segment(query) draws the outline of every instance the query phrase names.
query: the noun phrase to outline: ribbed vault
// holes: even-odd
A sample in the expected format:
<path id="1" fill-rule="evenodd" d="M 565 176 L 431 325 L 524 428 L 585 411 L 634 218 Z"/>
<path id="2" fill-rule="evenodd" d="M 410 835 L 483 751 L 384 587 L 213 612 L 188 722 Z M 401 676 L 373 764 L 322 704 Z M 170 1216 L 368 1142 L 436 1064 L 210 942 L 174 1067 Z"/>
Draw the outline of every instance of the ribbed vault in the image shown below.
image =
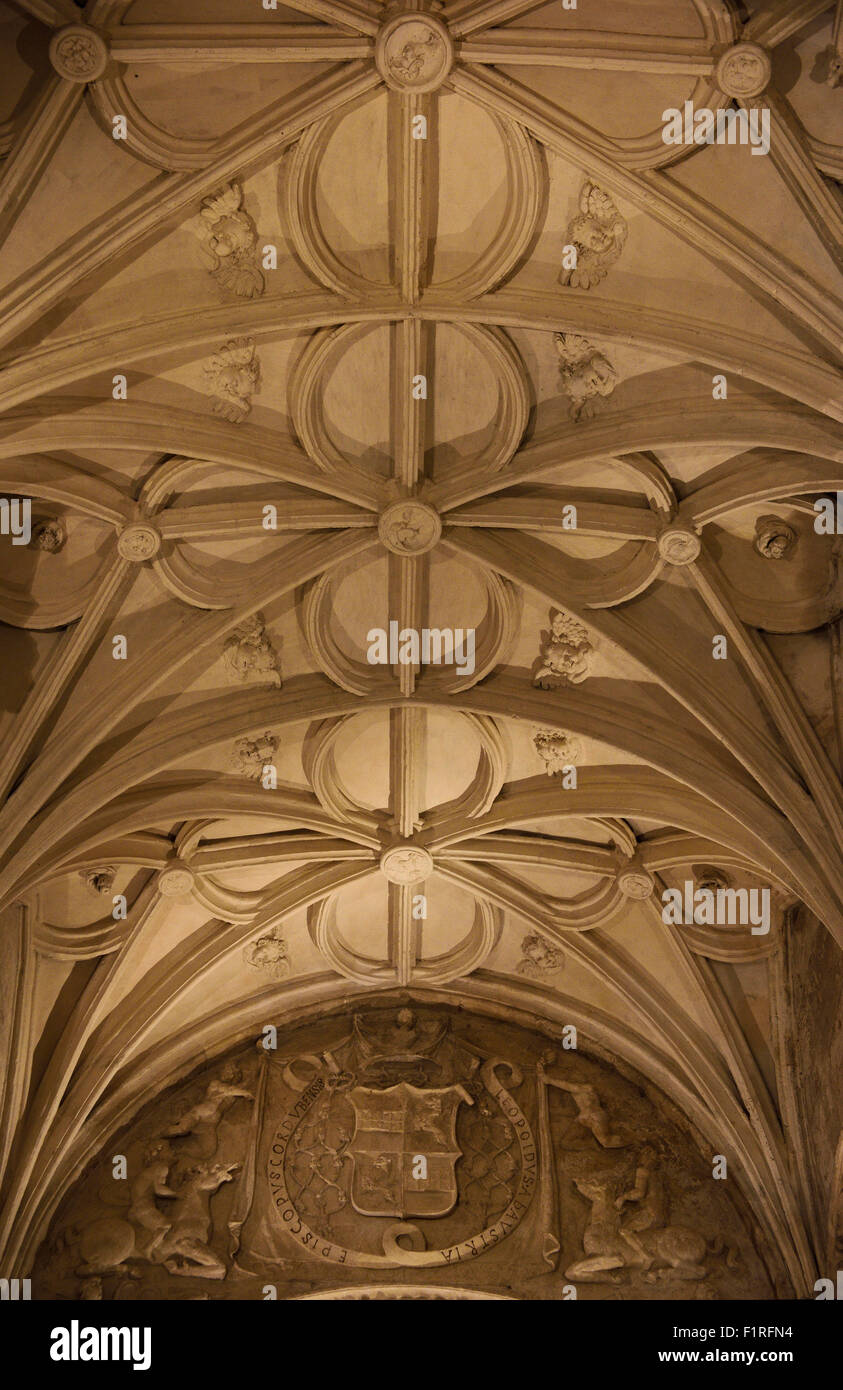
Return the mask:
<path id="1" fill-rule="evenodd" d="M 802 1084 L 797 956 L 807 938 L 843 948 L 843 822 L 839 536 L 816 533 L 814 499 L 843 491 L 841 233 L 840 7 L 823 0 L 736 4 L 718 0 L 605 0 L 597 14 L 523 0 L 382 7 L 376 0 L 293 0 L 271 12 L 234 0 L 207 21 L 192 0 L 2 0 L 10 81 L 0 171 L 0 494 L 33 499 L 34 544 L 3 547 L 0 617 L 7 654 L 0 781 L 0 907 L 4 937 L 3 1247 L 5 1263 L 27 1270 L 56 1207 L 88 1159 L 149 1093 L 277 1021 L 374 995 L 467 1003 L 577 1028 L 648 1077 L 730 1163 L 788 1290 L 804 1295 L 826 1269 L 838 1217 L 834 1173 L 807 1153 L 811 1101 Z M 661 892 L 711 875 L 772 892 L 771 932 L 665 925 Z M 661 112 L 684 104 L 770 110 L 771 152 L 665 144 Z M 473 629 L 474 666 L 367 661 L 370 631 Z M 589 285 L 562 267 L 578 212 L 601 236 Z M 727 58 L 760 52 L 770 71 L 760 92 L 736 95 Z"/>

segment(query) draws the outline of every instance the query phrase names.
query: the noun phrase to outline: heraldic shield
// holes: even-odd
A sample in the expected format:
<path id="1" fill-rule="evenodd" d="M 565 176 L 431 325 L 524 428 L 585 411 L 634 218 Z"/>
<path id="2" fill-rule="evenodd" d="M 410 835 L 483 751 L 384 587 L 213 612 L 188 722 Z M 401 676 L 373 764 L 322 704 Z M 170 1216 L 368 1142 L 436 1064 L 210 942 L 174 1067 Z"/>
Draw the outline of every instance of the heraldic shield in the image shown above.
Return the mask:
<path id="1" fill-rule="evenodd" d="M 457 1202 L 456 1160 L 463 1155 L 456 1141 L 455 1125 L 458 1108 L 463 1101 L 474 1104 L 471 1095 L 459 1084 L 437 1089 L 419 1087 L 403 1082 L 382 1090 L 357 1085 L 345 1095 L 354 1110 L 356 1128 L 347 1152 L 353 1163 L 351 1198 L 354 1209 L 363 1216 L 440 1217 L 451 1211 Z M 425 1165 L 417 1163 L 423 1156 Z"/>

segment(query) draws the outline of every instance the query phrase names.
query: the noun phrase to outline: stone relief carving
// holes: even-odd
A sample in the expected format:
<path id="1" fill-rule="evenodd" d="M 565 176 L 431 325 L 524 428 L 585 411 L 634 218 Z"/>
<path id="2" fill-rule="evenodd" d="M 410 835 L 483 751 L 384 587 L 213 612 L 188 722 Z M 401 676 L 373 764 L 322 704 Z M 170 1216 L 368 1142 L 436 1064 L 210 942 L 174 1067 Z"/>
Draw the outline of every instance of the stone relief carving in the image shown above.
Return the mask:
<path id="1" fill-rule="evenodd" d="M 252 298 L 263 294 L 265 286 L 263 274 L 259 265 L 257 248 L 258 234 L 254 223 L 242 207 L 243 197 L 240 185 L 233 181 L 220 192 L 203 200 L 197 229 L 202 255 L 214 279 L 225 289 L 241 297 Z"/>
<path id="2" fill-rule="evenodd" d="M 112 889 L 117 870 L 115 866 L 104 866 L 99 868 L 80 871 L 79 876 L 93 892 L 103 895 L 108 894 Z"/>
<path id="3" fill-rule="evenodd" d="M 120 556 L 133 563 L 142 563 L 155 557 L 160 550 L 162 538 L 157 529 L 149 523 L 139 522 L 124 526 L 117 537 L 117 549 Z"/>
<path id="4" fill-rule="evenodd" d="M 170 1274 L 222 1279 L 227 1271 L 226 1263 L 209 1246 L 212 1224 L 209 1208 L 210 1198 L 222 1184 L 231 1181 L 239 1164 L 201 1163 L 184 1172 L 177 1190 L 166 1185 L 169 1163 L 164 1151 L 159 1149 L 162 1156 L 152 1161 L 133 1188 L 133 1201 L 126 1220 L 107 1218 L 92 1223 L 82 1234 L 80 1246 L 84 1261 L 77 1272 L 84 1277 L 120 1272 L 129 1273 L 128 1260 L 161 1264 Z M 156 1195 L 173 1200 L 166 1216 L 155 1204 Z"/>
<path id="5" fill-rule="evenodd" d="M 251 411 L 251 397 L 258 391 L 260 376 L 259 363 L 254 342 L 247 338 L 236 338 L 228 341 L 211 359 L 210 364 L 202 369 L 207 381 L 207 394 L 214 399 L 214 411 L 232 423 L 241 423 Z"/>
<path id="6" fill-rule="evenodd" d="M 397 884 L 409 884 L 419 882 L 428 877 L 433 870 L 433 861 L 429 852 L 422 847 L 409 844 L 400 844 L 385 850 L 381 856 L 380 869 L 389 882 Z"/>
<path id="7" fill-rule="evenodd" d="M 101 1275 L 122 1273 L 136 1279 L 142 1277 L 132 1266 L 139 1261 L 162 1266 L 173 1275 L 224 1279 L 228 1264 L 209 1246 L 213 1226 L 209 1206 L 211 1196 L 241 1169 L 240 1161 L 210 1161 L 217 1152 L 219 1120 L 237 1099 L 254 1100 L 254 1092 L 243 1086 L 240 1068 L 230 1060 L 206 1083 L 203 1096 L 144 1147 L 138 1175 L 131 1181 L 126 1215 L 99 1217 L 68 1233 L 71 1247 L 77 1244 L 80 1260 L 75 1273 L 85 1280 L 86 1297 L 102 1298 Z M 158 1198 L 167 1201 L 166 1211 L 158 1205 Z M 182 1163 L 173 1179 L 170 1174 L 186 1158 L 187 1166 Z M 111 1196 L 103 1192 L 100 1200 L 111 1202 Z"/>
<path id="8" fill-rule="evenodd" d="M 563 970 L 565 962 L 564 953 L 558 948 L 551 945 L 537 933 L 531 933 L 524 936 L 521 943 L 523 958 L 516 964 L 516 973 L 527 978 L 540 979 L 551 978 L 557 975 Z"/>
<path id="9" fill-rule="evenodd" d="M 543 633 L 539 668 L 534 677 L 534 684 L 543 689 L 556 689 L 570 684 L 574 685 L 582 683 L 588 677 L 593 649 L 587 630 L 584 625 L 571 615 L 558 610 L 550 610 L 550 631 Z"/>
<path id="10" fill-rule="evenodd" d="M 250 780 L 259 781 L 265 766 L 272 764 L 278 743 L 278 738 L 268 730 L 263 735 L 241 737 L 235 742 L 232 761 L 236 771 Z"/>
<path id="11" fill-rule="evenodd" d="M 729 888 L 731 880 L 728 875 L 721 869 L 715 866 L 703 864 L 694 864 L 693 869 L 697 889 L 709 891 L 716 894 L 718 890 Z"/>
<path id="12" fill-rule="evenodd" d="M 538 1066 L 539 1074 L 544 1084 L 568 1093 L 572 1096 L 577 1112 L 576 1118 L 578 1123 L 593 1135 L 602 1148 L 619 1148 L 629 1146 L 629 1139 L 613 1131 L 609 1116 L 594 1086 L 589 1083 L 568 1082 L 548 1076 L 545 1067 L 555 1060 L 554 1052 L 548 1052 Z"/>
<path id="13" fill-rule="evenodd" d="M 657 542 L 659 554 L 667 563 L 678 566 L 682 566 L 693 563 L 700 555 L 702 546 L 700 537 L 690 528 L 669 524 L 662 530 Z"/>
<path id="14" fill-rule="evenodd" d="M 239 1168 L 239 1164 L 201 1163 L 191 1168 L 184 1176 L 172 1209 L 172 1225 L 160 1245 L 160 1261 L 171 1274 L 218 1279 L 224 1278 L 227 1270 L 226 1263 L 208 1247 L 212 1226 L 209 1208 L 210 1198 L 223 1183 L 230 1182 Z"/>
<path id="15" fill-rule="evenodd" d="M 282 683 L 278 656 L 267 634 L 263 613 L 257 612 L 230 634 L 224 645 L 223 660 L 231 681 L 247 682 L 251 680 L 260 683 L 275 685 L 280 688 Z"/>
<path id="16" fill-rule="evenodd" d="M 566 244 L 575 246 L 577 253 L 577 268 L 561 270 L 559 283 L 586 290 L 600 283 L 606 276 L 609 269 L 621 255 L 628 235 L 628 226 L 609 195 L 591 180 L 586 180 L 580 192 L 578 213 L 569 224 L 566 235 Z"/>
<path id="17" fill-rule="evenodd" d="M 405 501 L 397 501 L 389 504 L 382 513 L 378 522 L 378 534 L 385 547 L 393 553 L 401 555 L 419 555 L 432 549 L 441 536 L 442 524 L 438 514 L 432 506 L 421 500 L 412 498 Z"/>
<path id="18" fill-rule="evenodd" d="M 237 1098 L 253 1100 L 255 1094 L 241 1085 L 242 1076 L 239 1068 L 234 1063 L 227 1063 L 221 1070 L 218 1076 L 209 1081 L 202 1099 L 187 1109 L 164 1133 L 165 1139 L 193 1136 L 193 1150 L 202 1158 L 212 1157 L 217 1151 L 217 1131 L 221 1117 Z"/>
<path id="19" fill-rule="evenodd" d="M 422 92 L 436 90 L 447 75 L 453 60 L 453 44 L 445 25 L 433 15 L 419 11 L 395 14 L 383 24 L 376 40 L 375 51 L 376 66 L 390 87 L 399 91 Z"/>
<path id="20" fill-rule="evenodd" d="M 651 897 L 655 889 L 655 881 L 653 877 L 636 856 L 630 862 L 619 869 L 617 876 L 617 885 L 620 891 L 627 897 L 635 901 L 645 901 Z"/>
<path id="21" fill-rule="evenodd" d="M 33 548 L 52 554 L 60 552 L 66 543 L 67 533 L 64 524 L 60 518 L 49 518 L 38 523 L 33 529 L 31 544 Z"/>
<path id="22" fill-rule="evenodd" d="M 780 518 L 770 515 L 757 518 L 755 526 L 754 547 L 766 559 L 779 560 L 794 550 L 798 539 L 798 534 L 794 527 Z"/>
<path id="23" fill-rule="evenodd" d="M 50 41 L 49 52 L 50 61 L 58 74 L 71 82 L 84 83 L 93 81 L 102 75 L 108 63 L 108 48 L 104 39 L 94 30 L 83 24 L 70 24 L 57 30 Z"/>
<path id="24" fill-rule="evenodd" d="M 582 744 L 576 737 L 563 731 L 548 729 L 541 729 L 534 734 L 533 742 L 538 754 L 545 764 L 547 775 L 551 777 L 556 774 L 562 773 L 565 767 L 574 765 L 582 758 Z"/>
<path id="25" fill-rule="evenodd" d="M 442 46 L 438 36 L 429 32 L 423 39 L 410 40 L 403 44 L 396 54 L 388 59 L 390 70 L 397 79 L 403 83 L 410 85 L 421 77 L 428 64 L 436 62 L 440 54 Z"/>
<path id="26" fill-rule="evenodd" d="M 705 1162 L 689 1140 L 646 1094 L 604 1061 L 546 1048 L 547 1039 L 509 1021 L 484 1019 L 461 1008 L 408 1007 L 396 990 L 396 1005 L 299 1023 L 272 1053 L 253 1043 L 181 1087 L 182 1117 L 173 1121 L 174 1098 L 163 1096 L 119 1147 L 128 1155 L 129 1183 L 114 1180 L 111 1140 L 72 1190 L 35 1262 L 41 1296 L 101 1299 L 202 1297 L 181 1291 L 190 1280 L 216 1281 L 215 1298 L 257 1298 L 268 1279 L 283 1297 L 326 1295 L 374 1271 L 385 1296 L 411 1285 L 421 1295 L 430 1274 L 436 1294 L 442 1280 L 498 1296 L 558 1299 L 563 1281 L 594 1284 L 597 1297 L 642 1297 L 653 1286 L 701 1284 L 715 1297 L 769 1297 L 769 1276 L 728 1194 L 705 1180 Z"/>
<path id="27" fill-rule="evenodd" d="M 288 1064 L 284 1077 L 301 1098 L 273 1127 L 275 1139 L 269 1150 L 268 1179 L 277 1213 L 279 1253 L 289 1239 L 330 1263 L 366 1267 L 382 1265 L 440 1267 L 470 1259 L 479 1242 L 496 1241 L 520 1224 L 531 1203 L 536 1181 L 536 1146 L 530 1124 L 512 1093 L 524 1085 L 522 1069 L 494 1055 L 486 1059 L 452 1030 L 450 1019 L 401 1010 L 354 1016 L 351 1037 L 322 1056 L 307 1054 L 295 1060 L 308 1071 L 299 1081 Z M 398 1229 L 412 1240 L 409 1248 L 396 1244 Z M 506 1087 L 497 1071 L 506 1073 Z"/>
<path id="28" fill-rule="evenodd" d="M 93 1221 L 82 1230 L 79 1245 L 82 1263 L 76 1271 L 82 1278 L 119 1270 L 128 1273 L 127 1261 L 132 1260 L 151 1260 L 165 1234 L 172 1224 L 156 1203 L 156 1197 L 174 1198 L 178 1195 L 167 1183 L 173 1158 L 172 1149 L 165 1139 L 157 1139 L 149 1144 L 143 1156 L 143 1165 L 139 1174 L 131 1183 L 129 1205 L 125 1218 L 106 1217 Z"/>
<path id="29" fill-rule="evenodd" d="M 272 978 L 279 979 L 288 975 L 291 969 L 287 941 L 281 933 L 280 927 L 275 927 L 272 932 L 262 935 L 243 949 L 243 958 L 253 968 L 268 975 Z"/>
<path id="30" fill-rule="evenodd" d="M 600 398 L 609 397 L 619 381 L 615 369 L 607 357 L 581 336 L 573 333 L 556 333 L 554 340 L 560 360 L 560 372 L 562 388 L 571 401 L 569 413 L 573 422 L 595 415 Z"/>
<path id="31" fill-rule="evenodd" d="M 715 76 L 720 89 L 728 96 L 736 98 L 752 98 L 760 95 L 768 85 L 772 70 L 770 55 L 761 45 L 747 42 L 739 42 L 724 52 L 718 61 Z"/>
<path id="32" fill-rule="evenodd" d="M 565 1271 L 565 1278 L 587 1282 L 616 1282 L 622 1277 L 621 1272 L 641 1274 L 649 1284 L 659 1280 L 698 1281 L 706 1279 L 710 1273 L 707 1257 L 725 1252 L 726 1266 L 733 1269 L 738 1261 L 737 1250 L 718 1239 L 709 1240 L 696 1229 L 670 1223 L 670 1206 L 667 1182 L 655 1147 L 646 1144 L 639 1152 L 632 1185 L 615 1196 L 615 1183 L 612 1173 L 573 1178 L 575 1187 L 591 1203 L 591 1212 L 583 1239 L 584 1259 L 575 1260 Z"/>

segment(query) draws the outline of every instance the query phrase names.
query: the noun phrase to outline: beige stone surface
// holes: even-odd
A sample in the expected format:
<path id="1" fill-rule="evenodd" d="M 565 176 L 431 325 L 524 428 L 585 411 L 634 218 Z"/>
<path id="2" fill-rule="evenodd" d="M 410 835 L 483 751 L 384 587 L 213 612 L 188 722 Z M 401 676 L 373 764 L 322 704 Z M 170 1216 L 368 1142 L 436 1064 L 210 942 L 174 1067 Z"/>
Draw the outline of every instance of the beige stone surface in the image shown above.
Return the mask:
<path id="1" fill-rule="evenodd" d="M 810 1297 L 843 1251 L 840 1001 L 843 984 L 843 757 L 840 535 L 818 531 L 815 499 L 843 495 L 841 11 L 831 1 L 607 0 L 577 6 L 496 0 L 386 7 L 374 0 L 302 0 L 268 13 L 255 0 L 0 0 L 0 1272 L 34 1277 L 34 1297 L 249 1298 L 305 1207 L 319 1243 L 358 1253 L 344 1274 L 335 1258 L 287 1247 L 280 1297 L 461 1297 L 645 1299 Z M 771 146 L 667 144 L 665 111 L 767 112 Z M 705 885 L 769 902 L 769 931 L 736 921 L 666 921 L 664 901 Z M 309 1107 L 283 1165 L 269 1168 L 268 1140 L 300 1094 Z M 528 1199 L 477 1260 L 431 1258 L 493 1229 L 519 1190 Z M 354 1129 L 404 1138 L 387 1162 L 354 1154 Z M 537 1159 L 505 1133 L 511 1103 L 536 1137 Z M 31 539 L 16 545 L 5 518 L 30 501 Z M 114 1152 L 129 1158 L 122 1187 L 107 1175 Z M 419 1153 L 434 1177 L 407 1177 Z"/>

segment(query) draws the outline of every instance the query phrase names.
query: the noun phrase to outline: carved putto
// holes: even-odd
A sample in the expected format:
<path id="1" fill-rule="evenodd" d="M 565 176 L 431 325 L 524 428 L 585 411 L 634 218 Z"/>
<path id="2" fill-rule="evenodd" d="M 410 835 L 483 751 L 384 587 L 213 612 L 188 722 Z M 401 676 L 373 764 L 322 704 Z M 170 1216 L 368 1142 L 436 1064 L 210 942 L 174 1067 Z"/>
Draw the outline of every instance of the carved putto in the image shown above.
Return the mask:
<path id="1" fill-rule="evenodd" d="M 260 780 L 264 767 L 272 763 L 279 739 L 268 730 L 262 735 L 251 737 L 242 737 L 235 742 L 233 761 L 237 771 L 248 779 L 256 781 Z"/>
<path id="2" fill-rule="evenodd" d="M 109 893 L 112 889 L 117 870 L 115 866 L 104 866 L 98 868 L 80 871 L 80 877 L 92 891 L 102 895 Z"/>
<path id="3" fill-rule="evenodd" d="M 551 630 L 543 635 L 539 668 L 534 677 L 534 684 L 543 689 L 556 689 L 570 684 L 574 685 L 582 683 L 588 676 L 593 648 L 586 628 L 574 617 L 564 612 L 551 610 Z"/>
<path id="4" fill-rule="evenodd" d="M 552 977 L 559 974 L 564 967 L 565 959 L 563 952 L 556 947 L 552 946 L 537 933 L 531 933 L 524 936 L 521 943 L 523 958 L 516 964 L 516 973 L 527 978 L 540 979 Z"/>
<path id="5" fill-rule="evenodd" d="M 252 298 L 264 293 L 264 278 L 258 262 L 257 247 L 258 234 L 253 221 L 242 208 L 242 191 L 238 183 L 230 183 L 220 193 L 203 199 L 197 233 L 200 240 L 202 254 L 214 279 L 225 289 L 241 297 Z"/>
<path id="6" fill-rule="evenodd" d="M 566 234 L 566 244 L 575 246 L 577 253 L 577 267 L 570 269 L 562 269 L 559 278 L 561 284 L 586 290 L 592 288 L 603 280 L 612 264 L 620 257 L 628 235 L 628 226 L 609 195 L 591 180 L 586 180 L 580 193 L 579 212 L 570 222 Z"/>
<path id="7" fill-rule="evenodd" d="M 722 890 L 730 887 L 730 878 L 723 870 L 716 866 L 704 864 L 694 864 L 693 871 L 698 890 L 705 890 L 716 894 L 718 890 Z"/>
<path id="8" fill-rule="evenodd" d="M 766 559 L 781 560 L 795 548 L 798 538 L 795 528 L 780 518 L 770 515 L 757 518 L 754 541 L 755 549 Z"/>
<path id="9" fill-rule="evenodd" d="M 206 393 L 214 398 L 214 412 L 233 423 L 240 423 L 251 411 L 251 397 L 259 388 L 260 370 L 254 342 L 247 338 L 230 339 L 212 358 L 209 365 L 202 369 L 207 381 Z"/>
<path id="10" fill-rule="evenodd" d="M 286 939 L 281 934 L 280 927 L 275 927 L 272 931 L 259 937 L 244 948 L 243 957 L 252 968 L 277 980 L 289 974 L 291 967 Z"/>
<path id="11" fill-rule="evenodd" d="M 597 398 L 610 396 L 618 381 L 617 372 L 606 356 L 580 335 L 565 332 L 554 334 L 554 340 L 560 360 L 560 372 L 563 389 L 570 399 L 570 417 L 575 423 L 582 418 L 591 418 L 596 412 Z"/>
<path id="12" fill-rule="evenodd" d="M 263 613 L 255 613 L 231 634 L 225 642 L 223 659 L 231 680 L 243 682 L 253 681 L 275 685 L 280 688 L 282 683 L 278 657 L 266 632 Z"/>
<path id="13" fill-rule="evenodd" d="M 32 543 L 33 548 L 49 553 L 54 554 L 62 550 L 66 542 L 67 536 L 65 527 L 61 519 L 56 517 L 47 519 L 41 522 L 33 528 Z"/>
<path id="14" fill-rule="evenodd" d="M 563 731 L 551 729 L 540 729 L 533 735 L 533 742 L 538 754 L 545 764 L 547 775 L 551 777 L 564 771 L 565 767 L 575 765 L 582 756 L 582 744 L 574 736 Z"/>

